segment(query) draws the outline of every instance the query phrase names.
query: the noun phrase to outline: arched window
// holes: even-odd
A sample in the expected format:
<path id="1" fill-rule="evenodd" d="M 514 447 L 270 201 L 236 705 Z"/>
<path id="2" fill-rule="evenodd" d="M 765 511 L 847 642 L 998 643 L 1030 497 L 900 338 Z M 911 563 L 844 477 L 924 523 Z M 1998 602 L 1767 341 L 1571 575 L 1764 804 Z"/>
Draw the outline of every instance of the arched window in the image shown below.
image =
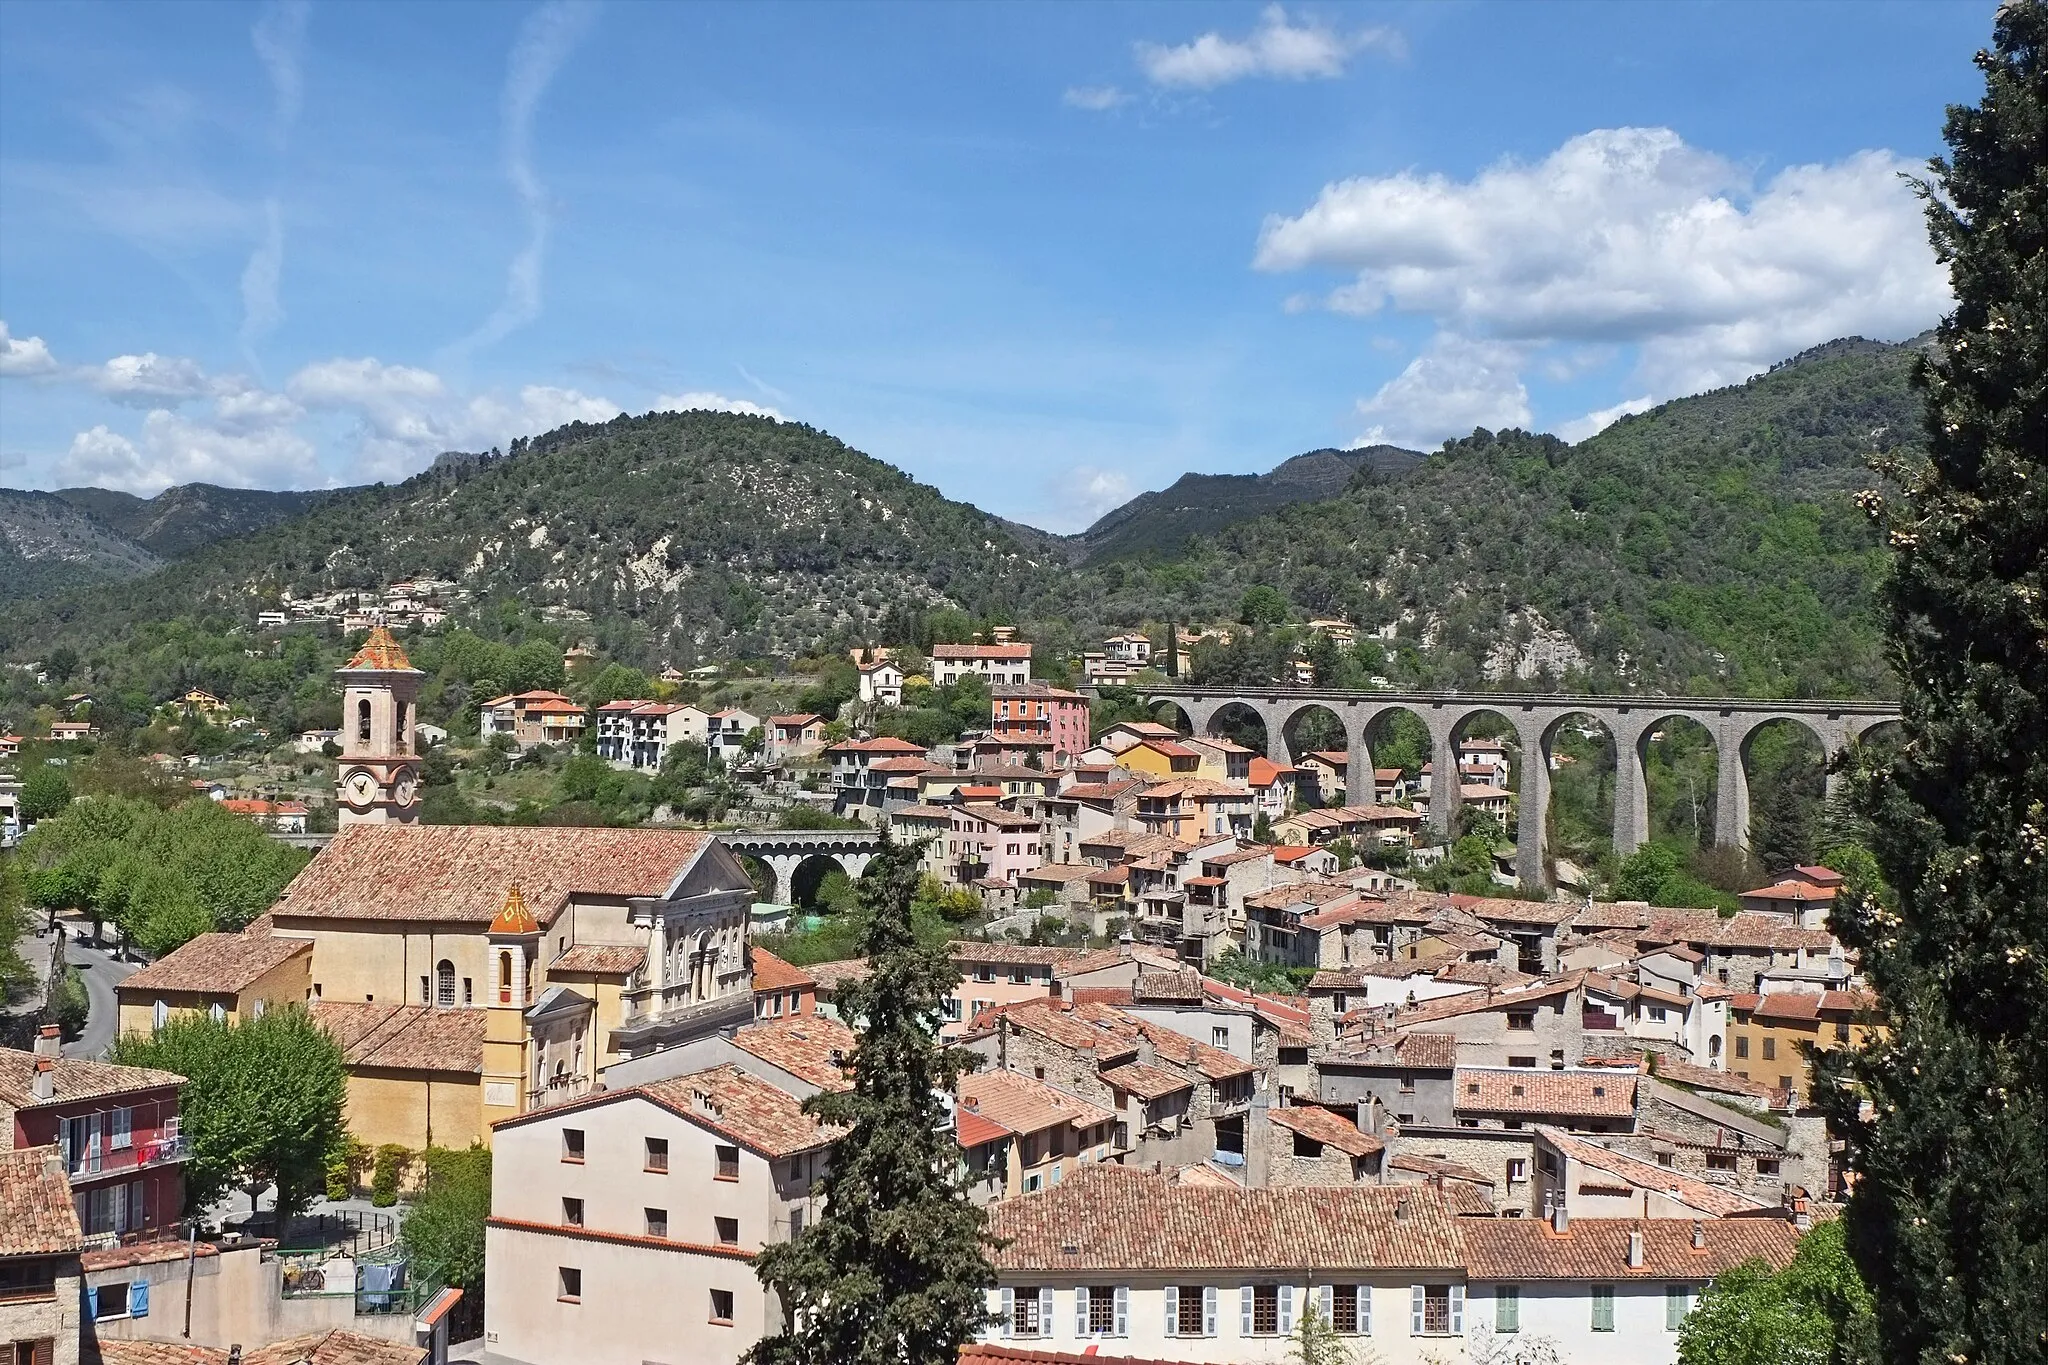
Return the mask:
<path id="1" fill-rule="evenodd" d="M 363 743 L 368 743 L 371 738 L 371 702 L 365 697 L 359 701 L 357 711 L 357 741 Z"/>
<path id="2" fill-rule="evenodd" d="M 456 976 L 455 969 L 451 961 L 443 959 L 436 966 L 436 1003 L 442 1008 L 452 1008 L 456 1003 Z"/>
<path id="3" fill-rule="evenodd" d="M 410 749 L 409 739 L 410 727 L 408 721 L 410 707 L 408 703 L 401 701 L 397 703 L 396 718 L 397 723 L 396 752 L 403 754 L 409 753 Z"/>
<path id="4" fill-rule="evenodd" d="M 1718 1035 L 1712 1035 L 1709 1040 L 1709 1046 L 1710 1058 L 1717 1059 L 1721 1056 L 1723 1045 L 1722 1038 Z"/>
<path id="5" fill-rule="evenodd" d="M 510 953 L 501 951 L 498 963 L 498 994 L 499 1004 L 512 1004 L 512 959 Z"/>

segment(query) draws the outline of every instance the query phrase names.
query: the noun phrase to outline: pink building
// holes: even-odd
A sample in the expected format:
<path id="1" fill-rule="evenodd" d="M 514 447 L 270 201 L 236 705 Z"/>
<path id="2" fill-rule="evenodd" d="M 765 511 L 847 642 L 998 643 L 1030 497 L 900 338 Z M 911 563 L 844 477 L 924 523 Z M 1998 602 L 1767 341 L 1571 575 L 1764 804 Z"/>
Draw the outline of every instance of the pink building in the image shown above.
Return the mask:
<path id="1" fill-rule="evenodd" d="M 1089 747 L 1089 704 L 1081 694 L 1040 683 L 1028 683 L 1021 685 L 997 686 L 992 693 L 992 737 L 1004 740 L 1030 740 L 1049 741 L 1054 762 L 1062 765 Z"/>

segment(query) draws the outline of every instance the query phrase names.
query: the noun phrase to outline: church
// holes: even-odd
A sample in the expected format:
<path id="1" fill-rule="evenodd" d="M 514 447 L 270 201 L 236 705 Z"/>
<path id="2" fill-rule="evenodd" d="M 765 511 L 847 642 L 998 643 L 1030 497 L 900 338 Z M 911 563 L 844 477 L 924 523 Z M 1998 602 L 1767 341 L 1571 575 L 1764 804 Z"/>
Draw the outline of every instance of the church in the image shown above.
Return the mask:
<path id="1" fill-rule="evenodd" d="M 747 933 L 753 886 L 738 858 L 710 833 L 685 830 L 424 825 L 419 822 L 419 769 L 414 704 L 422 675 L 381 625 L 338 673 L 345 693 L 339 762 L 339 831 L 247 933 L 311 942 L 305 998 L 314 1017 L 340 1040 L 349 1071 L 348 1126 L 365 1143 L 453 1147 L 489 1141 L 491 1122 L 590 1093 L 604 1065 L 738 1027 L 753 1013 Z M 183 955 L 218 951 L 197 939 L 150 969 L 161 979 L 205 971 L 205 962 L 179 963 Z M 147 1018 L 146 986 L 123 996 L 124 1014 Z"/>

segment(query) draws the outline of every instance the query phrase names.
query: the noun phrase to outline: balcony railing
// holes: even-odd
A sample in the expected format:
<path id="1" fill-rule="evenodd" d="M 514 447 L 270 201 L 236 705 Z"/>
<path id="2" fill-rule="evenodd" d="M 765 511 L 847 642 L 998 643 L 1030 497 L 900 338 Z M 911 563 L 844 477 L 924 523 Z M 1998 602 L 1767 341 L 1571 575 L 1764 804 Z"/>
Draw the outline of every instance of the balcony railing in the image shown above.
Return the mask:
<path id="1" fill-rule="evenodd" d="M 113 1148 L 101 1147 L 70 1153 L 67 1162 L 67 1173 L 73 1177 L 90 1176 L 111 1172 L 139 1170 L 187 1160 L 190 1156 L 190 1142 L 181 1134 L 171 1134 L 158 1139 L 134 1142 L 129 1147 Z"/>

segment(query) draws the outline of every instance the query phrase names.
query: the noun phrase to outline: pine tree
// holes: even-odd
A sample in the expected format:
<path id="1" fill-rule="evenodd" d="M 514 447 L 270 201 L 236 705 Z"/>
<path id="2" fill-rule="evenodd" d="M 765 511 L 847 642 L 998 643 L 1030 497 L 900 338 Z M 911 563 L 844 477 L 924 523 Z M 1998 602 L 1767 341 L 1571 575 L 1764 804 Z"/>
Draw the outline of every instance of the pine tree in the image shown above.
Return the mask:
<path id="1" fill-rule="evenodd" d="M 1837 909 L 1837 926 L 1881 994 L 1890 1039 L 1851 1063 L 1859 1087 L 1827 1097 L 1850 1141 L 1855 1182 L 1847 1216 L 1850 1247 L 1875 1296 L 1885 1361 L 2016 1365 L 2048 1355 L 2048 933 L 2048 281 L 2048 13 L 2041 0 L 2007 0 L 1996 16 L 1994 50 L 1975 57 L 1988 85 L 1981 105 L 1950 108 L 1944 133 L 1951 156 L 1931 163 L 1931 182 L 1921 186 L 1937 256 L 1948 265 L 1957 302 L 1915 375 L 1926 400 L 1930 456 L 1923 467 L 1888 470 L 1905 492 L 1895 507 L 1873 492 L 1858 499 L 1886 531 L 1895 556 L 1884 590 L 1892 657 L 1901 675 L 1904 742 L 1889 761 L 1868 760 L 1853 780 L 1893 902 L 1864 895 Z"/>
<path id="2" fill-rule="evenodd" d="M 804 1107 L 826 1122 L 846 1126 L 823 1182 L 825 1215 L 793 1240 L 764 1249 L 755 1262 L 760 1280 L 779 1291 L 798 1327 L 758 1341 L 747 1358 L 756 1365 L 951 1365 L 959 1347 L 992 1321 L 985 1291 L 996 1282 L 986 1254 L 985 1214 L 967 1198 L 963 1168 L 942 1097 L 974 1058 L 935 1040 L 944 999 L 959 979 L 943 947 L 920 947 L 913 933 L 911 903 L 921 879 L 917 850 L 886 842 L 859 884 L 860 946 L 873 968 L 865 979 L 840 986 L 840 1010 L 858 1029 L 851 1090 L 814 1095 Z"/>

